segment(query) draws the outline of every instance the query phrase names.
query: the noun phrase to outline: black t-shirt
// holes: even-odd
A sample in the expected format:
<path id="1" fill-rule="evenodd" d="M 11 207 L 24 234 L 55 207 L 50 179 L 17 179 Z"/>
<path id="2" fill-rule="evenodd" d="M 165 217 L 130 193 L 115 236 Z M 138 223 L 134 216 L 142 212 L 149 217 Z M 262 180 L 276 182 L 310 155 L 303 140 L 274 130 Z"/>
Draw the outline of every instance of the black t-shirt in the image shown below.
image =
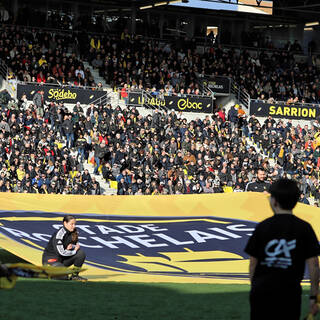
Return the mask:
<path id="1" fill-rule="evenodd" d="M 304 276 L 305 261 L 309 258 L 320 255 L 320 247 L 314 231 L 310 224 L 291 214 L 277 214 L 258 224 L 247 244 L 245 252 L 251 256 L 257 258 L 258 262 L 253 277 L 252 286 L 262 286 L 272 288 L 282 287 L 285 284 L 299 285 Z"/>

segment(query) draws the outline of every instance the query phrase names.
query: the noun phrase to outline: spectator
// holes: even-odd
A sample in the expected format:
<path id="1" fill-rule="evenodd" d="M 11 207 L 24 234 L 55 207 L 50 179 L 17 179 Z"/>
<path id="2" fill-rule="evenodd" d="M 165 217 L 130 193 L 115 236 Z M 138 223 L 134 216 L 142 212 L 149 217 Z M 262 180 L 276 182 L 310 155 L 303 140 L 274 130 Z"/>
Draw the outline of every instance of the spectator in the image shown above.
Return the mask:
<path id="1" fill-rule="evenodd" d="M 38 117 L 42 118 L 44 114 L 44 92 L 41 88 L 37 93 L 36 92 L 33 98 L 33 103 L 36 108 L 36 112 Z"/>
<path id="2" fill-rule="evenodd" d="M 91 179 L 101 171 L 105 180 L 118 180 L 118 194 L 161 194 L 215 192 L 226 190 L 243 191 L 247 183 L 256 183 L 256 170 L 261 166 L 265 173 L 265 182 L 272 183 L 276 178 L 287 175 L 300 181 L 300 186 L 307 198 L 311 196 L 318 200 L 319 153 L 316 122 L 304 128 L 270 118 L 261 123 L 255 116 L 247 117 L 241 108 L 232 107 L 228 114 L 228 122 L 223 107 L 209 119 L 188 121 L 173 111 L 156 109 L 149 115 L 143 116 L 134 108 L 97 105 L 81 106 L 78 102 L 71 112 L 62 104 L 52 103 L 48 107 L 44 100 L 44 93 L 36 92 L 32 104 L 26 103 L 24 99 L 18 103 L 1 103 L 0 128 L 0 168 L 6 163 L 9 167 L 0 172 L 0 190 L 18 190 L 17 181 L 28 192 L 75 194 L 100 194 L 100 186 Z M 307 97 L 307 101 L 319 100 L 317 76 L 314 68 L 293 61 L 290 52 L 275 51 L 270 57 L 264 52 L 253 59 L 246 50 L 239 53 L 219 47 L 202 55 L 195 54 L 186 44 L 185 49 L 177 50 L 170 46 L 161 48 L 158 43 L 112 38 L 94 38 L 94 46 L 90 52 L 90 61 L 102 59 L 103 64 L 98 71 L 116 85 L 122 85 L 121 97 L 126 100 L 131 86 L 149 89 L 150 94 L 158 98 L 170 94 L 180 96 L 199 93 L 195 75 L 200 72 L 231 76 L 254 97 L 295 99 Z M 66 57 L 65 36 L 49 36 L 48 40 L 58 50 L 39 52 L 35 45 L 31 51 L 22 45 L 17 46 L 5 40 L 12 37 L 7 33 L 0 36 L 0 43 L 7 43 L 9 51 L 0 49 L 0 56 L 7 61 L 18 79 L 22 79 L 21 71 L 26 72 L 35 79 L 42 72 L 48 82 L 48 73 L 60 82 L 76 84 L 90 77 L 80 61 L 73 55 Z M 83 170 L 82 162 L 94 158 L 96 164 L 93 176 Z M 284 74 L 291 79 L 295 86 L 280 79 Z M 21 66 L 20 62 L 28 56 L 29 60 Z M 264 161 L 265 157 L 271 158 L 270 162 Z M 235 65 L 234 72 L 229 72 Z"/>
<path id="3" fill-rule="evenodd" d="M 100 175 L 98 170 L 100 166 L 101 161 L 105 156 L 107 154 L 107 150 L 105 141 L 103 141 L 99 144 L 96 144 L 94 150 L 94 155 L 95 165 L 94 174 Z"/>

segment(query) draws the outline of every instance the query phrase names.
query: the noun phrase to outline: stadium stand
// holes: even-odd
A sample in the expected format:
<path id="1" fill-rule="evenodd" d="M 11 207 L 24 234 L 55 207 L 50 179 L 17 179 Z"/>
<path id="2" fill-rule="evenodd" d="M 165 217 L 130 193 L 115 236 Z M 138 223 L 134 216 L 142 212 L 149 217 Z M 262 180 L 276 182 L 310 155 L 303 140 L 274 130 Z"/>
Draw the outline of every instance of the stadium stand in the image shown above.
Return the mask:
<path id="1" fill-rule="evenodd" d="M 110 105 L 89 108 L 84 112 L 81 107 L 75 105 L 74 112 L 69 112 L 62 106 L 51 103 L 45 110 L 43 117 L 37 115 L 32 106 L 27 108 L 24 113 L 19 110 L 19 105 L 9 103 L 2 111 L 0 143 L 1 156 L 0 187 L 2 191 L 77 194 L 100 194 L 99 186 L 94 176 L 84 169 L 83 164 L 87 160 L 95 165 L 95 174 L 101 174 L 106 181 L 117 187 L 117 194 L 166 194 L 244 191 L 246 183 L 255 180 L 255 169 L 262 166 L 266 169 L 270 182 L 285 174 L 299 179 L 304 195 L 310 195 L 319 200 L 318 184 L 320 147 L 314 137 L 318 131 L 315 125 L 303 128 L 269 118 L 262 124 L 256 117 L 237 117 L 232 119 L 232 111 L 226 116 L 222 110 L 203 120 L 186 121 L 173 111 L 167 113 L 156 110 L 145 116 L 140 115 L 137 108 L 114 108 Z"/>
<path id="2" fill-rule="evenodd" d="M 253 99 L 272 103 L 279 101 L 318 104 L 320 100 L 320 87 L 317 65 L 307 60 L 297 60 L 295 53 L 302 51 L 298 41 L 279 50 L 267 43 L 254 52 L 246 49 L 241 50 L 216 44 L 205 47 L 202 53 L 197 50 L 196 41 L 184 37 L 178 42 L 167 42 L 129 34 L 126 28 L 118 35 L 95 34 L 82 37 L 70 30 L 52 31 L 23 27 L 2 25 L 0 29 L 0 58 L 8 67 L 8 80 L 19 82 L 69 86 L 73 88 L 90 88 L 93 92 L 103 90 L 101 83 L 97 84 L 90 69 L 96 69 L 111 87 L 120 88 L 121 104 L 104 102 L 73 104 L 71 108 L 62 103 L 45 101 L 40 85 L 31 102 L 24 97 L 14 102 L 3 93 L 0 98 L 1 105 L 0 140 L 0 191 L 5 192 L 84 194 L 102 194 L 101 183 L 114 190 L 118 195 L 135 194 L 175 194 L 237 192 L 244 192 L 246 184 L 256 179 L 255 170 L 262 166 L 267 173 L 267 180 L 271 182 L 283 176 L 289 176 L 298 180 L 303 193 L 302 202 L 309 203 L 311 197 L 317 205 L 320 198 L 319 187 L 320 147 L 318 119 L 303 126 L 269 117 L 264 120 L 248 115 L 248 111 L 237 104 L 229 110 L 220 105 L 212 114 L 190 120 L 174 110 L 154 107 L 146 112 L 128 102 L 128 93 L 146 89 L 153 97 L 175 96 L 180 97 L 211 95 L 210 91 L 204 91 L 200 80 L 208 74 L 230 78 Z M 249 43 L 254 42 L 258 34 L 245 36 Z"/>
<path id="3" fill-rule="evenodd" d="M 154 88 L 158 91 L 163 91 L 168 94 L 199 94 L 200 90 L 197 79 L 208 74 L 233 78 L 240 86 L 248 92 L 253 99 L 257 98 L 272 101 L 286 101 L 290 99 L 297 101 L 311 103 L 319 103 L 319 81 L 316 66 L 311 66 L 306 62 L 295 61 L 294 50 L 283 50 L 263 51 L 250 55 L 248 50 L 237 51 L 220 46 L 207 48 L 204 54 L 199 54 L 195 49 L 195 42 L 183 38 L 179 45 L 166 43 L 161 45 L 156 41 L 145 41 L 137 37 L 133 38 L 129 37 L 109 38 L 103 37 L 97 40 L 101 44 L 99 50 L 91 47 L 88 59 L 100 72 L 105 78 L 107 83 L 111 83 L 115 86 L 126 84 L 131 87 L 138 88 Z"/>
<path id="4" fill-rule="evenodd" d="M 253 99 L 257 98 L 271 102 L 278 101 L 286 101 L 308 103 L 319 103 L 320 85 L 316 66 L 303 62 L 296 61 L 294 57 L 295 50 L 276 50 L 267 52 L 263 50 L 252 57 L 247 49 L 240 52 L 219 46 L 208 48 L 204 54 L 199 54 L 195 49 L 195 42 L 183 38 L 179 45 L 167 43 L 162 45 L 157 41 L 132 37 L 124 32 L 118 37 L 90 37 L 86 38 L 87 44 L 80 46 L 77 36 L 71 33 L 54 34 L 49 32 L 12 26 L 2 28 L 0 42 L 0 57 L 8 66 L 12 76 L 21 81 L 30 82 L 62 84 L 69 84 L 82 87 L 93 87 L 97 86 L 88 68 L 84 69 L 84 64 L 76 58 L 80 53 L 95 68 L 99 70 L 100 76 L 104 77 L 105 81 L 115 87 L 126 85 L 135 88 L 155 88 L 155 94 L 161 93 L 168 94 L 199 94 L 201 90 L 198 79 L 207 74 L 211 74 L 233 78 Z"/>
<path id="5" fill-rule="evenodd" d="M 15 26 L 5 27 L 0 28 L 1 32 L 0 43 L 0 57 L 8 66 L 11 77 L 24 82 L 50 83 L 57 84 L 68 84 L 78 86 L 95 86 L 94 80 L 89 69 L 84 69 L 83 63 L 77 58 L 78 52 L 77 39 L 70 33 L 56 33 L 41 31 L 35 29 L 21 28 Z"/>

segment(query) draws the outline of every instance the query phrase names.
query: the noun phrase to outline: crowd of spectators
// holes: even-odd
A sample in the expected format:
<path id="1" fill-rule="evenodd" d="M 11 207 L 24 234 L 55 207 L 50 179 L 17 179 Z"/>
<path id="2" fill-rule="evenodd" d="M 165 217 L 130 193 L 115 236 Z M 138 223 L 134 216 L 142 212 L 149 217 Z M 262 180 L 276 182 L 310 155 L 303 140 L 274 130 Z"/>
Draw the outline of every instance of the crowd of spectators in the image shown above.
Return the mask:
<path id="1" fill-rule="evenodd" d="M 38 106 L 32 104 L 25 106 L 22 100 L 20 104 L 12 103 L 1 106 L 0 127 L 0 192 L 6 192 L 56 194 L 101 194 L 100 185 L 95 176 L 90 175 L 89 171 L 83 168 L 83 158 L 78 158 L 78 153 L 74 147 L 74 134 L 79 125 L 77 121 L 79 112 L 70 113 L 62 104 L 57 105 L 53 104 L 46 107 L 42 105 Z M 77 136 L 76 144 L 79 151 L 85 143 L 82 138 Z M 41 91 L 36 94 L 36 101 L 39 96 L 41 101 Z M 74 109 L 80 108 L 79 103 Z M 88 139 L 88 133 L 84 136 Z M 63 139 L 67 140 L 65 145 Z"/>
<path id="2" fill-rule="evenodd" d="M 0 128 L 0 191 L 7 192 L 54 193 L 71 194 L 101 194 L 100 187 L 95 175 L 102 175 L 107 182 L 117 181 L 117 195 L 191 194 L 233 192 L 245 191 L 246 183 L 255 181 L 257 168 L 264 168 L 269 182 L 284 176 L 289 176 L 298 180 L 304 196 L 301 201 L 308 203 L 307 197 L 312 196 L 318 201 L 320 197 L 319 188 L 320 144 L 317 121 L 306 127 L 293 126 L 291 122 L 276 121 L 270 117 L 263 123 L 253 116 L 248 119 L 241 108 L 232 107 L 226 115 L 223 108 L 213 115 L 187 122 L 180 112 L 156 110 L 143 117 L 135 107 L 114 108 L 109 104 L 105 106 L 81 106 L 78 102 L 70 112 L 61 104 L 43 105 L 43 112 L 38 112 L 36 106 L 32 104 L 22 109 L 22 105 L 2 106 Z M 90 174 L 83 166 L 85 161 L 94 164 L 94 173 Z"/>
<path id="3" fill-rule="evenodd" d="M 125 83 L 128 87 L 139 88 L 153 88 L 158 92 L 163 91 L 168 94 L 177 94 L 181 93 L 199 94 L 201 89 L 201 78 L 208 74 L 233 78 L 252 98 L 272 101 L 287 101 L 307 103 L 320 103 L 320 85 L 317 67 L 312 63 L 296 61 L 293 50 L 258 51 L 253 54 L 246 50 L 240 51 L 219 46 L 207 48 L 203 54 L 196 51 L 196 43 L 188 38 L 182 39 L 171 44 L 150 40 L 145 40 L 137 36 L 132 38 L 125 30 L 119 37 L 105 37 L 91 39 L 91 45 L 87 56 L 90 63 L 100 71 L 100 75 L 105 77 L 106 81 L 114 86 L 121 86 Z M 299 45 L 296 41 L 291 47 L 298 47 Z"/>
<path id="4" fill-rule="evenodd" d="M 179 93 L 182 90 L 189 94 L 200 94 L 200 86 L 197 78 L 198 64 L 201 63 L 200 57 L 194 54 L 195 45 L 194 41 L 185 40 L 177 41 L 174 46 L 167 44 L 161 47 L 158 41 L 146 40 L 138 36 L 133 37 L 125 31 L 118 37 L 106 37 L 100 38 L 96 37 L 91 39 L 89 51 L 87 54 L 88 59 L 92 66 L 99 69 L 100 75 L 104 77 L 107 83 L 115 87 L 121 86 L 125 83 L 128 87 L 139 88 L 152 88 L 165 90 L 166 93 L 171 94 Z"/>
<path id="5" fill-rule="evenodd" d="M 320 128 L 320 124 L 318 120 L 311 121 L 309 125 L 300 126 L 300 125 L 293 126 L 291 119 L 286 124 L 283 120 L 276 121 L 270 116 L 261 124 L 257 118 L 253 116 L 249 118 L 248 125 L 244 126 L 244 133 L 254 142 L 256 147 L 268 158 L 272 159 L 273 166 L 268 168 L 268 172 L 278 172 L 279 175 L 295 179 L 299 183 L 302 194 L 302 202 L 309 204 L 308 196 L 312 196 L 318 204 L 320 197 Z"/>
<path id="6" fill-rule="evenodd" d="M 0 28 L 0 58 L 5 62 L 9 69 L 9 77 L 26 82 L 48 83 L 77 86 L 83 87 L 96 85 L 89 69 L 85 69 L 83 63 L 78 58 L 79 52 L 78 39 L 71 33 L 57 33 L 41 31 L 34 29 L 21 28 L 17 26 L 8 27 L 4 26 Z"/>
<path id="7" fill-rule="evenodd" d="M 205 52 L 201 55 L 196 49 L 196 41 L 186 38 L 180 39 L 170 44 L 130 35 L 126 29 L 118 36 L 100 35 L 93 36 L 70 33 L 56 33 L 23 28 L 17 26 L 3 27 L 1 29 L 0 44 L 0 56 L 10 68 L 11 75 L 21 81 L 81 86 L 96 86 L 89 69 L 85 69 L 79 57 L 89 61 L 93 67 L 98 69 L 101 76 L 105 78 L 105 82 L 115 87 L 126 85 L 130 88 L 146 88 L 153 89 L 155 93 L 172 94 L 201 94 L 201 80 L 208 74 L 233 78 L 253 99 L 262 99 L 270 102 L 279 101 L 310 103 L 320 103 L 320 85 L 317 67 L 309 61 L 303 62 L 297 61 L 291 47 L 298 48 L 299 43 L 289 44 L 286 50 L 265 51 L 261 50 L 254 53 L 244 50 L 227 49 L 220 46 L 205 48 Z"/>
<path id="8" fill-rule="evenodd" d="M 117 195 L 147 194 L 191 194 L 245 191 L 246 183 L 256 180 L 256 169 L 264 168 L 269 182 L 284 176 L 289 176 L 299 181 L 303 196 L 301 200 L 307 204 L 310 195 L 319 201 L 320 145 L 319 124 L 316 120 L 306 127 L 293 126 L 291 122 L 276 121 L 270 117 L 262 123 L 253 116 L 248 118 L 242 109 L 233 107 L 226 115 L 223 109 L 202 120 L 198 119 L 188 122 L 179 112 L 155 110 L 147 116 L 140 115 L 137 108 L 106 105 L 81 106 L 78 102 L 71 111 L 61 103 L 47 103 L 40 89 L 34 96 L 32 104 L 27 103 L 24 98 L 17 103 L 1 104 L 0 129 L 0 192 L 17 192 L 77 194 L 101 194 L 100 186 L 95 177 L 101 174 L 106 181 L 117 181 Z M 118 37 L 88 39 L 88 50 L 83 53 L 108 81 L 115 86 L 121 85 L 125 88 L 152 88 L 152 92 L 167 94 L 201 93 L 197 79 L 207 74 L 213 74 L 232 77 L 255 98 L 283 100 L 292 99 L 314 103 L 319 102 L 319 80 L 315 66 L 296 62 L 290 51 L 273 52 L 271 56 L 263 52 L 253 59 L 247 51 L 238 52 L 218 47 L 209 49 L 202 55 L 195 52 L 195 42 L 186 39 L 175 44 L 162 46 L 158 42 L 132 37 L 125 31 Z M 0 58 L 6 62 L 19 81 L 48 82 L 86 86 L 94 84 L 91 74 L 83 69 L 83 65 L 75 53 L 70 55 L 68 36 L 5 27 L 0 36 Z M 94 174 L 84 169 L 84 161 L 94 164 Z"/>

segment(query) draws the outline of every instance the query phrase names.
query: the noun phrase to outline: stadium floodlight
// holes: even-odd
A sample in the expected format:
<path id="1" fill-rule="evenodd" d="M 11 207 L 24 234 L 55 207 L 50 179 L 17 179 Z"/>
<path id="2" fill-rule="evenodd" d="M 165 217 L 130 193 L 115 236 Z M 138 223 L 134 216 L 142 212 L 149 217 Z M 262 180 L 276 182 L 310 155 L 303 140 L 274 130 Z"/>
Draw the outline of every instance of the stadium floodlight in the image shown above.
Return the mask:
<path id="1" fill-rule="evenodd" d="M 146 5 L 148 6 L 143 6 L 139 8 L 141 10 L 150 9 L 154 6 L 150 5 Z"/>
<path id="2" fill-rule="evenodd" d="M 308 27 L 315 26 L 319 25 L 319 22 L 315 21 L 317 22 L 311 22 L 305 23 L 305 26 Z"/>
<path id="3" fill-rule="evenodd" d="M 152 4 L 154 5 L 149 5 L 143 6 L 139 8 L 140 10 L 149 9 L 159 6 L 167 5 L 175 3 L 179 3 L 184 2 L 182 3 L 187 3 L 190 1 L 188 0 L 176 0 L 170 1 L 171 0 L 167 1 L 165 1 Z"/>
<path id="4" fill-rule="evenodd" d="M 305 26 L 304 31 L 313 31 L 313 28 L 311 27 L 306 27 Z"/>
<path id="5" fill-rule="evenodd" d="M 167 0 L 166 2 L 162 2 L 156 3 L 153 5 L 157 7 L 158 6 L 168 5 L 167 4 L 169 3 Z"/>

